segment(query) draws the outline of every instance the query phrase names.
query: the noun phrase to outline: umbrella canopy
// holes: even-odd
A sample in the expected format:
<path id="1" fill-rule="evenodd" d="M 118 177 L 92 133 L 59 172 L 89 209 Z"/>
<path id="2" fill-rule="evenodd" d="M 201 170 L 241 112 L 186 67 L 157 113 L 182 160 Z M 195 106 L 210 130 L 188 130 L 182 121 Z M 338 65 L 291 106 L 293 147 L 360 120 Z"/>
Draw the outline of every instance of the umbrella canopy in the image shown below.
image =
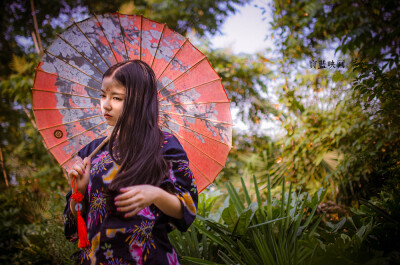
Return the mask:
<path id="1" fill-rule="evenodd" d="M 175 135 L 184 147 L 190 162 L 190 167 L 196 180 L 199 192 L 212 183 L 225 164 L 232 142 L 232 124 L 229 100 L 218 75 L 207 60 L 206 56 L 193 46 L 188 39 L 173 31 L 165 25 L 140 16 L 114 13 L 94 16 L 78 23 L 74 23 L 63 32 L 47 49 L 37 68 L 33 90 L 33 109 L 38 127 L 47 148 L 63 168 L 67 170 L 74 164 L 74 157 L 81 148 L 93 140 L 109 134 L 112 128 L 107 125 L 100 108 L 100 93 L 103 73 L 112 65 L 125 60 L 139 59 L 147 63 L 155 73 L 157 80 L 160 117 L 159 121 L 161 129 Z"/>

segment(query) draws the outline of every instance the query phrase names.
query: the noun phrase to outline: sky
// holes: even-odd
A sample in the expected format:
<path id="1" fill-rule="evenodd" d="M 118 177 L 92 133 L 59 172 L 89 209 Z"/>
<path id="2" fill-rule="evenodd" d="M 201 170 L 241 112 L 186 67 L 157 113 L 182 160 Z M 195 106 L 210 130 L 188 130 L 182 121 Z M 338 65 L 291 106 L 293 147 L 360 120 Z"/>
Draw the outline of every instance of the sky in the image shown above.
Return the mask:
<path id="1" fill-rule="evenodd" d="M 234 15 L 229 16 L 224 23 L 221 30 L 223 35 L 214 36 L 210 39 L 213 48 L 224 48 L 228 46 L 231 47 L 232 52 L 236 54 L 241 53 L 246 53 L 250 54 L 264 50 L 272 45 L 271 40 L 266 38 L 270 27 L 269 23 L 272 19 L 268 17 L 263 22 L 262 10 L 254 5 L 261 2 L 256 0 L 244 6 L 239 7 L 238 12 Z"/>

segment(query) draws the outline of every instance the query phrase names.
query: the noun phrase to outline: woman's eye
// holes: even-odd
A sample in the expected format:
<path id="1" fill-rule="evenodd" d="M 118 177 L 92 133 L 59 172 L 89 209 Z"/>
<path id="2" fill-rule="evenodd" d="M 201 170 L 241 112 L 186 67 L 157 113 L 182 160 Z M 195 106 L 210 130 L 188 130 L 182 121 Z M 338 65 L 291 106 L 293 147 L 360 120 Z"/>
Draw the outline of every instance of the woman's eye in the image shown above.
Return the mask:
<path id="1" fill-rule="evenodd" d="M 103 94 L 101 94 L 101 98 L 104 98 L 107 97 Z"/>
<path id="2" fill-rule="evenodd" d="M 119 101 L 123 100 L 121 98 L 115 97 L 114 98 L 115 100 Z"/>

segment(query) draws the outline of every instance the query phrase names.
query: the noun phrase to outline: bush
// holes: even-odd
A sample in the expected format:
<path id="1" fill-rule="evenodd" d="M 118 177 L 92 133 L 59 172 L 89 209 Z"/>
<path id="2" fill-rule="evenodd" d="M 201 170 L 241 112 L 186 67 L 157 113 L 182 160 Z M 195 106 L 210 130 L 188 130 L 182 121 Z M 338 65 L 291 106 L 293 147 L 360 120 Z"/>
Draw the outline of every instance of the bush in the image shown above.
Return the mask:
<path id="1" fill-rule="evenodd" d="M 50 191 L 46 194 L 42 194 L 32 191 L 28 186 L 15 186 L 3 191 L 0 196 L 0 203 L 2 207 L 0 214 L 0 264 L 69 264 L 69 256 L 74 252 L 76 247 L 65 239 L 62 216 L 62 212 L 64 205 L 64 196 L 58 191 Z"/>

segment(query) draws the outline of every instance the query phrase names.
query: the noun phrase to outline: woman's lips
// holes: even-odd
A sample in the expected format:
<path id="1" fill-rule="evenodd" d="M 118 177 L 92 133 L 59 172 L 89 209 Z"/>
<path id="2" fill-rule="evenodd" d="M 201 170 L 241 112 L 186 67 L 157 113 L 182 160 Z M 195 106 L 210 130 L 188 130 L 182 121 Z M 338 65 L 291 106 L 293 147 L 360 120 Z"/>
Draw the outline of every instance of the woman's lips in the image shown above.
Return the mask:
<path id="1" fill-rule="evenodd" d="M 104 114 L 104 117 L 107 119 L 109 119 L 113 116 L 106 114 Z"/>

